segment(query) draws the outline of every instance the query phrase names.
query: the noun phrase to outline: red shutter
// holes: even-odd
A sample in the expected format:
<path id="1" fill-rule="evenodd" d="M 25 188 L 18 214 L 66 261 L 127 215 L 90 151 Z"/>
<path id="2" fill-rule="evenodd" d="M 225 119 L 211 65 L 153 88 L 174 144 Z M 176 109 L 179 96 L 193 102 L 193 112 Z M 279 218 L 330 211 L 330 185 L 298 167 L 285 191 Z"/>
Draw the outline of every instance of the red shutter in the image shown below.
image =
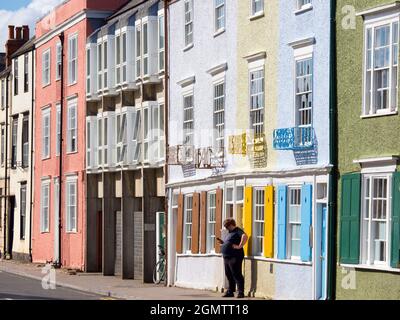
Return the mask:
<path id="1" fill-rule="evenodd" d="M 198 254 L 199 252 L 199 228 L 200 200 L 200 194 L 198 193 L 194 193 L 193 196 L 193 200 L 192 221 L 192 246 L 191 250 L 192 254 Z"/>
<path id="2" fill-rule="evenodd" d="M 201 237 L 200 235 L 201 245 L 200 250 L 201 254 L 205 254 L 207 253 L 206 242 L 206 231 L 207 221 L 207 192 L 203 191 L 204 192 L 201 192 L 200 215 L 200 231 Z"/>
<path id="3" fill-rule="evenodd" d="M 178 199 L 178 204 L 177 223 L 176 243 L 176 250 L 179 255 L 183 252 L 183 241 L 182 243 L 183 235 L 183 194 L 179 194 Z"/>
<path id="4" fill-rule="evenodd" d="M 223 190 L 221 189 L 217 189 L 216 194 L 216 224 L 215 229 L 216 237 L 221 238 L 222 220 L 222 213 L 223 209 L 222 205 L 223 201 Z M 220 245 L 218 241 L 216 241 L 215 248 L 215 252 L 220 254 L 221 250 Z"/>

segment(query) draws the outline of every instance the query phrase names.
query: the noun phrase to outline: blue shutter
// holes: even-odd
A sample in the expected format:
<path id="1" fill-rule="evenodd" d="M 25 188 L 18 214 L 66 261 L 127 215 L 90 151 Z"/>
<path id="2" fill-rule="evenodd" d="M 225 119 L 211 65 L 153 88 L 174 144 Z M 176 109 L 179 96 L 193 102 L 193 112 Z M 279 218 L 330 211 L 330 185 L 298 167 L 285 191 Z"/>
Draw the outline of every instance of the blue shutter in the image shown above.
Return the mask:
<path id="1" fill-rule="evenodd" d="M 310 228 L 312 224 L 312 184 L 302 185 L 301 196 L 301 261 L 306 262 L 311 261 L 312 256 L 310 243 L 313 239 L 310 239 Z"/>
<path id="2" fill-rule="evenodd" d="M 278 259 L 286 259 L 286 229 L 287 201 L 287 186 L 279 186 L 278 189 Z"/>

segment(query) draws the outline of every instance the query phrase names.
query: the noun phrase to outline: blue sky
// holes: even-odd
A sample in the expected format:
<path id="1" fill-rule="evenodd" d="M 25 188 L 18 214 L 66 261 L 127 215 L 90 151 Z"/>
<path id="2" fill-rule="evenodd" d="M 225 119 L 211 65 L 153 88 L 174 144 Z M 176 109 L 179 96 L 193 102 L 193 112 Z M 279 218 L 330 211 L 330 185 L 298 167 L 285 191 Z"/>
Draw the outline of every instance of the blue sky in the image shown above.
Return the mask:
<path id="1" fill-rule="evenodd" d="M 31 1 L 29 0 L 2 0 L 4 1 L 0 1 L 0 10 L 11 10 L 13 11 L 25 6 Z"/>
<path id="2" fill-rule="evenodd" d="M 30 27 L 30 35 L 34 35 L 35 25 L 37 20 L 45 15 L 57 5 L 64 0 L 0 0 L 0 52 L 4 52 L 4 45 L 8 37 L 8 25 L 12 25 L 16 26 L 27 25 Z"/>

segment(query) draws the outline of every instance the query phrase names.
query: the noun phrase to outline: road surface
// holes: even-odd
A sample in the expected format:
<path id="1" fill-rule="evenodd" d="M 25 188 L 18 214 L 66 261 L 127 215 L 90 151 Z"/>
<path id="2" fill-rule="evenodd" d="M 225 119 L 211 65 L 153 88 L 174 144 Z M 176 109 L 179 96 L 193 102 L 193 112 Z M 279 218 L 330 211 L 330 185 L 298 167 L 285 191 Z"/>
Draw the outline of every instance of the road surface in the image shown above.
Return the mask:
<path id="1" fill-rule="evenodd" d="M 0 300 L 98 300 L 109 299 L 98 295 L 66 288 L 58 287 L 55 289 L 43 289 L 41 281 L 20 276 L 2 271 L 0 271 Z"/>

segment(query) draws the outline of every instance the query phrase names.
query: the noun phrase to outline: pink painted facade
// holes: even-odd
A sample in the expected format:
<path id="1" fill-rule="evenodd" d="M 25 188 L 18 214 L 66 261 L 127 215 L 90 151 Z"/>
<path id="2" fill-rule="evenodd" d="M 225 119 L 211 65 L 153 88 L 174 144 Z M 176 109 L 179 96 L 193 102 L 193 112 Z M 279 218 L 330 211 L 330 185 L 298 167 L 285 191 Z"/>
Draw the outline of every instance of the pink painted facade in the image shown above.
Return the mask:
<path id="1" fill-rule="evenodd" d="M 56 119 L 57 109 L 56 105 L 61 102 L 61 80 L 56 80 L 56 46 L 59 41 L 59 33 L 64 32 L 64 86 L 62 148 L 61 201 L 61 265 L 65 267 L 85 270 L 86 227 L 85 178 L 85 155 L 86 151 L 85 140 L 85 104 L 86 60 L 85 53 L 86 39 L 105 17 L 127 2 L 127 0 L 71 0 L 60 5 L 36 24 L 36 93 L 34 138 L 35 144 L 34 185 L 34 205 L 32 243 L 33 262 L 56 262 L 55 245 L 57 237 L 56 223 L 57 201 L 55 195 L 55 179 L 60 178 L 59 158 L 56 154 L 57 133 Z M 77 194 L 76 205 L 76 232 L 66 232 L 66 181 L 71 175 L 76 177 Z M 77 153 L 67 153 L 67 111 L 68 101 L 72 98 L 77 100 Z M 77 34 L 78 49 L 77 62 L 77 80 L 75 84 L 68 86 L 68 54 L 69 36 Z M 50 157 L 43 160 L 42 114 L 44 109 L 50 110 Z M 49 182 L 49 215 L 48 230 L 42 231 L 42 181 Z M 46 86 L 42 85 L 43 69 L 43 53 L 50 49 L 50 84 Z"/>

